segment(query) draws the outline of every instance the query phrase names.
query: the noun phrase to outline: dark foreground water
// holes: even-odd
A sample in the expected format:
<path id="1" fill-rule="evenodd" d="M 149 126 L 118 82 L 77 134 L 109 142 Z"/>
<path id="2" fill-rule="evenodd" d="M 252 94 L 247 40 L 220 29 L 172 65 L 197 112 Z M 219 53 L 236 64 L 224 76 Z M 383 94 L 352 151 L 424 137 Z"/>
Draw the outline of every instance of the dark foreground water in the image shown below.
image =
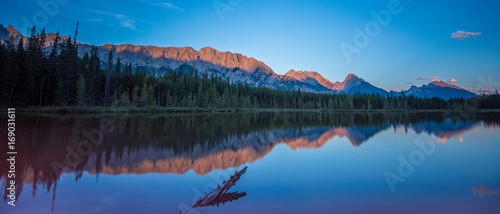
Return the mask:
<path id="1" fill-rule="evenodd" d="M 494 113 L 449 115 L 445 113 L 393 114 L 286 113 L 259 113 L 176 115 L 145 114 L 97 115 L 25 115 L 17 113 L 16 207 L 9 206 L 7 194 L 9 164 L 6 160 L 6 117 L 0 119 L 1 146 L 0 179 L 4 203 L 0 203 L 0 213 L 223 213 L 500 213 L 500 114 Z M 216 188 L 244 167 L 248 167 L 228 193 L 241 193 L 236 197 L 218 198 L 230 200 L 213 207 L 191 208 L 199 198 Z"/>

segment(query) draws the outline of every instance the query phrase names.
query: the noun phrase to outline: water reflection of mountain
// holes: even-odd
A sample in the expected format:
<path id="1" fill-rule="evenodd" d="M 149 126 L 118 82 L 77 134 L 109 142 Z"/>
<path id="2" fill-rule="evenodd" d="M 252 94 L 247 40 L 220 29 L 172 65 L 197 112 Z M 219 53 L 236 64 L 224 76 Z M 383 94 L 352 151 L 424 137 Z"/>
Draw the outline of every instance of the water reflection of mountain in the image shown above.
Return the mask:
<path id="1" fill-rule="evenodd" d="M 238 167 L 247 163 L 251 163 L 265 156 L 278 144 L 283 143 L 293 149 L 318 148 L 322 146 L 329 140 L 335 137 L 347 137 L 353 145 L 358 146 L 377 133 L 370 129 L 369 132 L 361 132 L 366 129 L 353 128 L 311 127 L 311 128 L 275 130 L 271 130 L 264 132 L 251 133 L 240 136 L 229 136 L 225 139 L 218 141 L 216 145 L 211 146 L 207 144 L 196 144 L 192 146 L 190 150 L 180 152 L 173 148 L 161 148 L 155 145 L 151 145 L 146 148 L 139 148 L 132 151 L 128 148 L 124 148 L 123 152 L 112 151 L 106 161 L 96 153 L 92 153 L 89 158 L 88 162 L 82 169 L 90 173 L 122 174 L 165 173 L 171 173 L 182 174 L 192 169 L 196 174 L 206 174 L 216 169 L 226 169 L 232 167 Z M 95 165 L 101 166 L 97 171 Z M 100 160 L 101 164 L 97 164 Z M 376 129 L 380 131 L 383 129 Z"/>
<path id="2" fill-rule="evenodd" d="M 87 117 L 47 116 L 19 116 L 18 122 L 17 143 L 19 153 L 16 164 L 18 191 L 22 190 L 22 184 L 34 184 L 33 196 L 39 183 L 49 190 L 55 186 L 62 173 L 75 173 L 77 181 L 84 171 L 93 174 L 99 173 L 116 174 L 170 173 L 182 174 L 190 170 L 198 174 L 205 174 L 217 169 L 225 169 L 253 162 L 265 156 L 278 144 L 284 144 L 293 149 L 318 148 L 334 137 L 346 138 L 355 146 L 359 146 L 385 129 L 403 127 L 419 133 L 425 132 L 439 137 L 443 136 L 449 138 L 472 128 L 482 121 L 490 127 L 498 127 L 499 114 L 485 114 L 471 115 L 466 119 L 457 118 L 444 114 L 355 114 L 298 113 L 247 113 L 241 114 L 175 115 L 131 115 L 127 116 L 95 115 Z M 103 136 L 102 143 L 92 149 L 89 155 L 83 155 L 80 163 L 73 167 L 64 169 L 61 173 L 53 169 L 53 162 L 65 164 L 67 152 L 66 147 L 74 148 L 83 137 L 82 130 L 97 130 L 102 117 L 113 122 L 114 131 Z M 5 178 L 8 166 L 5 162 L 0 162 L 0 177 Z M 5 125 L 5 117 L 0 124 Z"/>
<path id="3" fill-rule="evenodd" d="M 415 132 L 419 134 L 421 133 L 425 133 L 436 136 L 440 142 L 444 142 L 448 139 L 453 137 L 458 136 L 458 137 L 468 130 L 472 129 L 475 125 L 475 122 L 471 121 L 458 121 L 460 122 L 450 120 L 446 120 L 439 123 L 433 122 L 422 123 L 412 124 L 411 127 Z"/>

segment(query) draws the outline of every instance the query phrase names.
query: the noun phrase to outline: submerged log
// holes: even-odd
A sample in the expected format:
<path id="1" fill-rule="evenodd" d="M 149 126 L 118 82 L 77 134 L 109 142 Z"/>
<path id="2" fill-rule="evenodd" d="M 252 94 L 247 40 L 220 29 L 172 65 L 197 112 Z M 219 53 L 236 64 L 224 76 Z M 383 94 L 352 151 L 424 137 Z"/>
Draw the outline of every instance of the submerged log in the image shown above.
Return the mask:
<path id="1" fill-rule="evenodd" d="M 227 193 L 231 187 L 235 185 L 240 178 L 246 171 L 247 167 L 244 167 L 241 171 L 237 172 L 233 175 L 227 180 L 225 181 L 215 189 L 208 193 L 203 197 L 198 200 L 193 206 L 193 208 L 203 207 L 210 206 L 218 205 L 221 203 L 225 204 L 225 202 L 236 200 L 243 197 L 247 195 L 246 192 L 239 193 L 237 192 L 231 193 Z"/>

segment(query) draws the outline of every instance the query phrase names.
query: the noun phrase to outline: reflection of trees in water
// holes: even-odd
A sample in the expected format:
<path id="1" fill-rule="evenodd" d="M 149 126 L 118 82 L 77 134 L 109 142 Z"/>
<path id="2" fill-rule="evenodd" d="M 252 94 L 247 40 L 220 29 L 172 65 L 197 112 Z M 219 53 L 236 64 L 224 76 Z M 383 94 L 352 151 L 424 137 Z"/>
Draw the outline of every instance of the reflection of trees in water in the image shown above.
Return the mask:
<path id="1" fill-rule="evenodd" d="M 103 142 L 92 149 L 91 155 L 81 156 L 81 162 L 72 169 L 66 169 L 65 172 L 75 173 L 76 181 L 82 176 L 84 171 L 93 171 L 97 174 L 112 161 L 118 161 L 135 153 L 146 151 L 162 151 L 171 150 L 174 157 L 181 157 L 196 154 L 198 158 L 222 150 L 230 150 L 237 151 L 247 146 L 259 151 L 268 152 L 279 140 L 294 141 L 304 139 L 309 142 L 317 140 L 325 133 L 335 128 L 346 128 L 353 141 L 362 143 L 382 130 L 391 127 L 403 126 L 407 128 L 421 127 L 424 132 L 429 124 L 453 124 L 451 131 L 461 129 L 460 125 L 469 126 L 480 120 L 488 126 L 498 126 L 499 113 L 470 114 L 466 120 L 447 113 L 432 113 L 398 114 L 394 113 L 360 114 L 305 112 L 282 112 L 278 113 L 262 112 L 261 113 L 172 115 L 143 114 L 123 115 L 56 116 L 54 115 L 26 116 L 18 114 L 16 136 L 17 144 L 16 176 L 17 194 L 21 193 L 23 183 L 33 184 L 33 197 L 39 185 L 47 191 L 53 191 L 61 174 L 53 170 L 51 163 L 55 162 L 64 163 L 68 153 L 66 146 L 74 148 L 83 137 L 82 130 L 90 130 L 98 128 L 102 117 L 113 121 L 115 129 L 111 134 L 104 134 Z M 4 160 L 0 165 L 0 177 L 5 179 L 8 166 Z M 1 118 L 0 129 L 5 130 L 6 118 Z M 88 169 L 88 164 L 94 162 L 93 170 Z M 3 186 L 3 197 L 5 201 L 7 194 Z M 2 132 L 2 138 L 7 134 Z M 300 144 L 295 147 L 301 148 Z M 238 143 L 233 143 L 239 139 Z"/>

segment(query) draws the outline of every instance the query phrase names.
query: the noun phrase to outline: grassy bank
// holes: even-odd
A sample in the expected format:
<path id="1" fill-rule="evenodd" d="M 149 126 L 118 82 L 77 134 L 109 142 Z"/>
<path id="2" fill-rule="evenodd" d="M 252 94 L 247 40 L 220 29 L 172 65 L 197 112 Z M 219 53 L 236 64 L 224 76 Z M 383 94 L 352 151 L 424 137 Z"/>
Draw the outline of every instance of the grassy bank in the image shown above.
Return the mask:
<path id="1" fill-rule="evenodd" d="M 219 109 L 197 108 L 179 108 L 157 107 L 104 107 L 99 107 L 38 107 L 16 108 L 16 112 L 22 112 L 45 113 L 178 113 L 215 112 L 231 112 L 242 111 L 235 109 Z"/>
<path id="2" fill-rule="evenodd" d="M 241 108 L 236 109 L 222 108 L 217 109 L 205 108 L 182 108 L 160 107 L 17 107 L 15 111 L 20 112 L 45 113 L 189 113 L 224 112 L 334 112 L 357 113 L 385 113 L 389 112 L 400 113 L 436 112 L 460 112 L 464 111 L 459 109 L 455 110 L 444 109 L 442 110 L 438 109 L 434 110 L 407 110 L 381 109 L 374 110 L 358 109 L 337 109 L 333 110 L 329 109 L 265 109 Z M 466 110 L 466 112 L 500 112 L 500 109 L 476 109 L 474 110 Z M 1 111 L 6 111 L 7 107 L 3 107 Z"/>

